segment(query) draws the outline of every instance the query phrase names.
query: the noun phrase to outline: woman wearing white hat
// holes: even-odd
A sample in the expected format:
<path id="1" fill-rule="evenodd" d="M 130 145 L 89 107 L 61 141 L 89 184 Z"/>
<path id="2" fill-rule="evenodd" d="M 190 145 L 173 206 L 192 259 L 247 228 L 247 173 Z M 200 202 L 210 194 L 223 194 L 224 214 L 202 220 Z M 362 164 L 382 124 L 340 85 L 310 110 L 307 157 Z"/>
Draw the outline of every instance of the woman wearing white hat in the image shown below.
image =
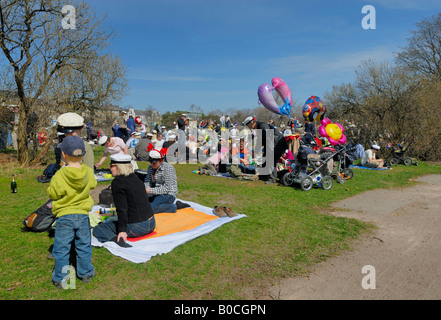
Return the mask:
<path id="1" fill-rule="evenodd" d="M 124 154 L 119 154 L 115 155 L 111 155 L 110 171 L 115 178 L 112 182 L 111 186 L 112 194 L 118 217 L 118 221 L 112 221 L 100 224 L 95 227 L 92 234 L 101 242 L 112 241 L 116 242 L 121 246 L 130 246 L 125 243 L 128 238 L 140 237 L 148 234 L 154 231 L 156 224 L 152 209 L 148 198 L 144 184 L 134 172 L 131 162 L 131 156 Z"/>

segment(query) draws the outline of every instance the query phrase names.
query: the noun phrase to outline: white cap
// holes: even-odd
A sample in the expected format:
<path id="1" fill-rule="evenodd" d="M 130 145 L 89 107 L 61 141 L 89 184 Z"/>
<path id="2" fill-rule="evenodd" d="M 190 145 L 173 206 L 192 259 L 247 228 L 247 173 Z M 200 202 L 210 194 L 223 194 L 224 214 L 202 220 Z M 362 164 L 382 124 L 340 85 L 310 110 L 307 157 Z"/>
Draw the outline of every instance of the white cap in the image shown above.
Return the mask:
<path id="1" fill-rule="evenodd" d="M 371 146 L 373 147 L 371 148 L 378 150 L 380 150 L 380 146 L 379 146 L 375 144 Z"/>
<path id="2" fill-rule="evenodd" d="M 108 141 L 108 137 L 107 136 L 103 136 L 99 139 L 98 143 L 102 146 Z"/>
<path id="3" fill-rule="evenodd" d="M 141 136 L 141 132 L 135 132 L 135 136 Z"/>
<path id="4" fill-rule="evenodd" d="M 150 159 L 157 160 L 158 160 L 162 159 L 162 155 L 161 154 L 158 150 L 154 149 L 150 151 L 149 154 Z"/>
<path id="5" fill-rule="evenodd" d="M 172 140 L 176 139 L 176 135 L 171 135 L 167 138 L 170 140 Z"/>
<path id="6" fill-rule="evenodd" d="M 249 116 L 251 117 L 247 117 L 244 121 L 244 123 L 243 121 L 244 125 L 246 125 L 252 121 L 253 119 L 253 117 Z"/>
<path id="7" fill-rule="evenodd" d="M 84 124 L 84 118 L 77 114 L 75 113 L 69 112 L 63 114 L 58 117 L 57 121 L 58 125 L 57 130 L 58 132 L 69 133 L 73 131 L 78 129 L 82 129 L 82 128 Z"/>
<path id="8" fill-rule="evenodd" d="M 130 155 L 126 154 L 115 154 L 110 156 L 111 163 L 131 163 L 132 158 Z"/>

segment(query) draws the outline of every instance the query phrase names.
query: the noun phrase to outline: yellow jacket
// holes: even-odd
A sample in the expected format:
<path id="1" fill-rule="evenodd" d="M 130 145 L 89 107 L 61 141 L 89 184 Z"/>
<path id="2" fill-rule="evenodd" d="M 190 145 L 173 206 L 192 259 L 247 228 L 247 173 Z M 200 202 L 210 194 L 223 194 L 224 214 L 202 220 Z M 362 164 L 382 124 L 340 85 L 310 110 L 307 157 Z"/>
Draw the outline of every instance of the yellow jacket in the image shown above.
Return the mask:
<path id="1" fill-rule="evenodd" d="M 51 180 L 50 185 L 47 190 L 49 197 L 54 200 L 52 204 L 52 213 L 58 217 L 69 214 L 89 214 L 94 204 L 93 200 L 90 194 L 90 190 L 96 187 L 97 183 L 93 171 L 89 167 L 82 163 L 81 168 L 77 168 L 65 166 L 58 170 Z"/>

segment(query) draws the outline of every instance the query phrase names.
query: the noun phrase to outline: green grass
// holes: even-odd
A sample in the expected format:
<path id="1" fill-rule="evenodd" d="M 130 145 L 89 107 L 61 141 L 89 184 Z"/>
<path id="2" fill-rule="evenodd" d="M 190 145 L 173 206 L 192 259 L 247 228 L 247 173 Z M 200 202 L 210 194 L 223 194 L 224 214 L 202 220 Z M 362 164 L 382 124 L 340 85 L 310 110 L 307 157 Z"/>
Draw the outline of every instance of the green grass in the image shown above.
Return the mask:
<path id="1" fill-rule="evenodd" d="M 340 218 L 327 214 L 332 208 L 330 203 L 376 188 L 406 187 L 414 183 L 408 180 L 421 174 L 441 174 L 441 166 L 422 163 L 417 167 L 400 165 L 389 171 L 355 170 L 355 177 L 344 184 L 335 183 L 332 189 L 327 191 L 318 188 L 305 192 L 295 187 L 283 187 L 279 185 L 266 185 L 261 181 L 251 182 L 201 176 L 191 172 L 199 167 L 193 164 L 175 165 L 181 199 L 197 202 L 205 206 L 226 205 L 248 217 L 227 224 L 212 232 L 178 247 L 169 253 L 154 257 L 144 264 L 135 264 L 113 255 L 104 248 L 93 248 L 93 263 L 98 274 L 88 285 L 77 281 L 75 290 L 58 290 L 50 283 L 53 261 L 45 259 L 52 241 L 46 233 L 21 233 L 22 219 L 47 200 L 46 191 L 48 184 L 38 183 L 34 178 L 42 173 L 43 168 L 25 169 L 2 165 L 0 177 L 0 204 L 3 209 L 0 218 L 0 299 L 7 299 L 181 299 L 252 299 L 251 292 L 263 292 L 265 288 L 285 277 L 290 277 L 307 272 L 310 266 L 350 248 L 353 239 L 371 230 L 372 226 L 353 219 Z M 19 193 L 10 194 L 10 179 L 12 174 L 16 175 Z M 95 157 L 98 161 L 102 153 L 102 148 L 95 148 Z M 139 168 L 147 168 L 147 163 L 142 163 Z M 103 167 L 107 166 L 109 158 Z"/>

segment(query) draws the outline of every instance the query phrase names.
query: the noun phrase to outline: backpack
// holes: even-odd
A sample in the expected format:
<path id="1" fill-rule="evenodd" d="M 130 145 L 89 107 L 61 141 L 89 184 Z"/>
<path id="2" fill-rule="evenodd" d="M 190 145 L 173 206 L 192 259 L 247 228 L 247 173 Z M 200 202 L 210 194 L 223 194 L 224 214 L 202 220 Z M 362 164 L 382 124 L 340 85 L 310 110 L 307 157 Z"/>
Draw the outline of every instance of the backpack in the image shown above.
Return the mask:
<path id="1" fill-rule="evenodd" d="M 108 188 L 102 190 L 100 194 L 99 195 L 99 205 L 103 207 L 108 208 L 112 207 L 114 202 L 113 201 L 113 197 L 111 187 L 110 185 Z"/>
<path id="2" fill-rule="evenodd" d="M 49 179 L 53 177 L 55 174 L 57 170 L 57 167 L 55 163 L 52 163 L 47 166 L 43 172 L 43 175 L 47 178 Z"/>
<path id="3" fill-rule="evenodd" d="M 22 222 L 24 226 L 21 231 L 43 232 L 49 230 L 54 222 L 56 218 L 52 211 L 52 200 L 48 200 L 47 202 L 32 213 Z"/>

